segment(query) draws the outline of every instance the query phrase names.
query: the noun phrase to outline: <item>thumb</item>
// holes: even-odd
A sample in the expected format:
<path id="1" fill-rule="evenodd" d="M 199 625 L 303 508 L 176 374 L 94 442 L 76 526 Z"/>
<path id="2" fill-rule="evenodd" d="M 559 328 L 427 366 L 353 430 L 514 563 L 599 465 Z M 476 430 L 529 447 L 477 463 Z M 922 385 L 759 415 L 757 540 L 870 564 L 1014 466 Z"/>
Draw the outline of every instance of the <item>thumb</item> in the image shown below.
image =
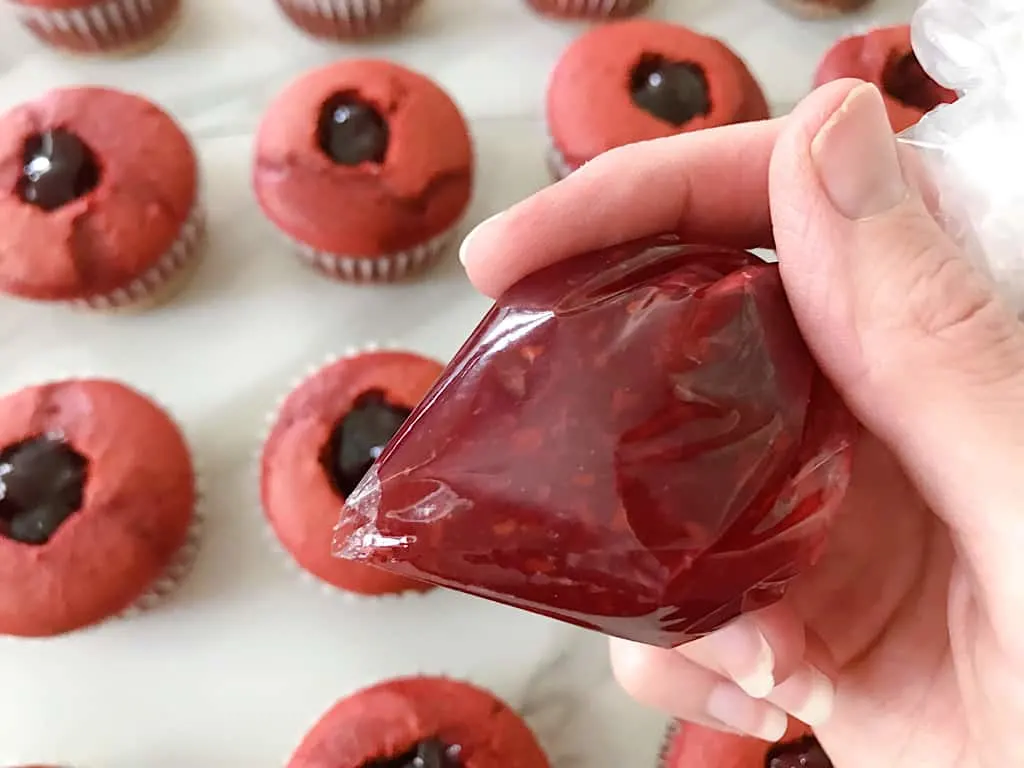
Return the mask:
<path id="1" fill-rule="evenodd" d="M 780 266 L 794 312 L 817 359 L 864 425 L 889 445 L 931 505 L 952 529 L 976 590 L 1003 639 L 1024 653 L 1018 616 L 1024 607 L 1024 476 L 1019 469 L 1024 456 L 1024 329 L 990 284 L 932 219 L 916 187 L 907 181 L 913 158 L 901 155 L 890 128 L 880 93 L 871 85 L 844 80 L 814 93 L 794 112 L 775 147 L 770 174 L 772 214 Z"/>

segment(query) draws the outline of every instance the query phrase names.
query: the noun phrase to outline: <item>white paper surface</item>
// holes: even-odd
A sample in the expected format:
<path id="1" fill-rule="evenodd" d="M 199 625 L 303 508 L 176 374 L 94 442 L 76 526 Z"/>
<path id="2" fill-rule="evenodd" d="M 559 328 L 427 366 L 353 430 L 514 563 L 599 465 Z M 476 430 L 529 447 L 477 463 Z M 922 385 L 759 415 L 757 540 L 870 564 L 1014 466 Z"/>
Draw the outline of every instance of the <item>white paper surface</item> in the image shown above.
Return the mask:
<path id="1" fill-rule="evenodd" d="M 561 768 L 653 767 L 664 720 L 629 701 L 609 679 L 602 639 L 535 617 L 440 590 L 424 599 L 350 604 L 302 579 L 267 545 L 252 467 L 268 411 L 301 373 L 328 355 L 378 339 L 442 358 L 452 354 L 489 305 L 470 288 L 453 257 L 418 282 L 388 288 L 347 287 L 325 281 L 299 266 L 261 217 L 249 191 L 251 134 L 263 108 L 279 87 L 305 69 L 342 56 L 388 57 L 426 72 L 449 90 L 472 120 L 479 157 L 479 184 L 467 227 L 547 184 L 541 108 L 546 77 L 562 49 L 584 27 L 542 21 L 517 0 L 431 0 L 409 34 L 388 43 L 338 46 L 313 43 L 283 23 L 269 0 L 190 0 L 184 21 L 167 45 L 141 60 L 89 60 L 47 52 L 17 28 L 7 8 L 0 7 L 0 111 L 57 85 L 97 83 L 138 91 L 170 108 L 192 133 L 200 147 L 211 217 L 207 257 L 188 290 L 166 309 L 133 318 L 84 315 L 0 298 L 0 391 L 67 373 L 118 377 L 162 400 L 185 426 L 205 479 L 208 522 L 196 570 L 170 602 L 153 613 L 51 641 L 0 640 L 0 765 L 50 762 L 82 768 L 270 768 L 283 765 L 301 737 L 336 699 L 378 679 L 421 672 L 469 677 L 528 710 Z M 882 0 L 869 14 L 829 23 L 798 22 L 764 0 L 661 0 L 653 13 L 725 38 L 746 58 L 781 112 L 806 93 L 818 58 L 838 35 L 909 19 L 915 0 Z"/>

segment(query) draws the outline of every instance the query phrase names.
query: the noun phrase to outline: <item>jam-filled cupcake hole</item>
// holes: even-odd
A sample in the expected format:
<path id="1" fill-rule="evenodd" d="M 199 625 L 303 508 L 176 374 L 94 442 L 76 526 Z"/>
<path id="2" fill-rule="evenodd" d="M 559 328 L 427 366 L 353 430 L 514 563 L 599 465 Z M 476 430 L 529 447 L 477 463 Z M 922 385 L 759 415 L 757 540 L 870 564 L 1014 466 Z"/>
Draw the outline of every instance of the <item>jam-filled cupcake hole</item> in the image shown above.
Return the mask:
<path id="1" fill-rule="evenodd" d="M 99 185 L 101 177 L 100 163 L 91 148 L 77 135 L 63 128 L 57 128 L 28 136 L 24 144 L 22 172 L 18 178 L 16 192 L 21 200 L 48 212 L 56 210 L 73 201 L 86 196 Z"/>
<path id="2" fill-rule="evenodd" d="M 814 736 L 807 736 L 795 741 L 782 743 L 774 746 L 768 752 L 765 758 L 765 768 L 833 768 L 832 762 Z"/>
<path id="3" fill-rule="evenodd" d="M 680 127 L 696 118 L 710 114 L 712 108 L 708 80 L 704 69 L 695 62 L 669 60 L 660 54 L 644 53 L 630 73 L 629 86 L 633 102 L 643 110 L 676 127 Z"/>
<path id="4" fill-rule="evenodd" d="M 390 132 L 387 122 L 374 106 L 363 99 L 354 91 L 344 91 L 333 95 L 325 101 L 321 108 L 318 124 L 317 138 L 320 149 L 337 165 L 356 166 L 365 163 L 380 164 L 385 160 L 390 140 Z"/>
<path id="5" fill-rule="evenodd" d="M 437 739 L 427 739 L 415 745 L 407 751 L 396 757 L 370 761 L 361 768 L 464 768 L 460 759 L 461 747 L 447 744 Z"/>
<path id="6" fill-rule="evenodd" d="M 58 435 L 42 435 L 15 443 L 0 451 L 0 537 L 31 546 L 41 546 L 48 543 L 63 524 L 81 508 L 88 471 L 88 461 Z"/>
<path id="7" fill-rule="evenodd" d="M 950 92 L 936 82 L 926 73 L 914 52 L 893 54 L 887 62 L 882 74 L 882 87 L 885 92 L 906 106 L 926 112 L 949 100 Z"/>
<path id="8" fill-rule="evenodd" d="M 384 391 L 372 388 L 358 396 L 354 401 L 350 410 L 337 422 L 320 454 L 320 462 L 334 490 L 344 499 L 350 495 L 379 456 L 386 445 L 402 426 L 411 413 L 411 409 L 391 403 Z"/>

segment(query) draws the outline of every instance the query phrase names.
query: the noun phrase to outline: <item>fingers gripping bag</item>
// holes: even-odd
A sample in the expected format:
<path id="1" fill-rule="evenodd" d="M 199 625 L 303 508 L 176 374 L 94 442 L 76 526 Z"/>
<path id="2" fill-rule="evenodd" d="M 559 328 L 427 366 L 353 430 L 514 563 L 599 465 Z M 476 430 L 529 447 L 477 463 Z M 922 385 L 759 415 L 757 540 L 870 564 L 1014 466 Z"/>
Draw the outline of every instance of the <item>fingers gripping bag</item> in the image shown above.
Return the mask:
<path id="1" fill-rule="evenodd" d="M 346 503 L 335 533 L 334 554 L 639 642 L 671 648 L 715 630 L 742 614 L 779 601 L 793 578 L 817 561 L 826 548 L 828 529 L 848 485 L 856 424 L 813 362 L 793 319 L 777 268 L 746 252 L 686 244 L 666 235 L 575 257 L 523 279 L 499 299 Z M 1019 159 L 1017 106 L 1009 95 L 1020 92 L 1021 12 L 1007 0 L 932 0 L 919 9 L 914 35 L 927 71 L 965 97 L 930 116 L 900 141 L 918 147 L 936 188 L 944 223 L 996 277 L 1012 289 L 1024 241 L 1020 173 L 1005 173 L 999 155 L 975 157 L 997 146 Z"/>

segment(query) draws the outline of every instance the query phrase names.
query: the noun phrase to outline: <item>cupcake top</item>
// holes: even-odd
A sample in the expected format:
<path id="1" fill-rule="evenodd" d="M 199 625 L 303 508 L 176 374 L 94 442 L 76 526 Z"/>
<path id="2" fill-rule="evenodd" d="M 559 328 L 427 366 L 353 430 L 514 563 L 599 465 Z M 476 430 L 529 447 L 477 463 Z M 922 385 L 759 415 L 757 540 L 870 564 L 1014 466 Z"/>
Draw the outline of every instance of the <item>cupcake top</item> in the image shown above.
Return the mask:
<path id="1" fill-rule="evenodd" d="M 198 163 L 188 139 L 172 118 L 153 104 L 137 96 L 102 88 L 57 89 L 0 117 L 0 291 L 36 300 L 71 300 L 109 293 L 146 274 L 173 246 L 197 199 Z"/>
<path id="2" fill-rule="evenodd" d="M 871 30 L 867 34 L 848 37 L 840 40 L 829 50 L 821 62 L 815 76 L 815 86 L 843 78 L 857 78 L 875 84 L 882 92 L 893 129 L 899 132 L 915 124 L 927 113 L 944 103 L 952 103 L 958 98 L 956 93 L 939 85 L 924 71 L 913 50 L 909 24 Z"/>
<path id="3" fill-rule="evenodd" d="M 374 60 L 346 60 L 309 73 L 288 87 L 271 105 L 257 136 L 254 182 L 257 198 L 267 216 L 290 237 L 318 250 L 355 256 L 372 257 L 407 250 L 445 232 L 460 220 L 471 198 L 474 158 L 468 127 L 457 106 L 446 93 L 424 76 L 392 63 Z"/>
<path id="4" fill-rule="evenodd" d="M 441 373 L 441 364 L 408 352 L 381 351 L 364 353 L 336 361 L 307 378 L 285 399 L 263 448 L 261 463 L 261 497 L 266 516 L 283 546 L 303 568 L 326 582 L 349 591 L 373 595 L 427 588 L 423 584 L 331 556 L 331 543 L 346 496 L 355 488 L 381 451 Z"/>
<path id="5" fill-rule="evenodd" d="M 552 140 L 571 165 L 579 165 L 616 146 L 733 123 L 767 118 L 769 109 L 761 89 L 742 60 L 723 43 L 677 25 L 647 20 L 633 20 L 601 26 L 579 38 L 566 50 L 551 76 L 547 96 L 547 121 Z"/>
<path id="6" fill-rule="evenodd" d="M 0 399 L 0 469 L 4 491 L 0 504 L 0 633 L 25 636 L 50 636 L 80 628 L 121 612 L 146 592 L 186 542 L 196 502 L 192 464 L 184 438 L 169 417 L 151 401 L 119 383 L 97 380 L 69 380 L 24 389 Z"/>
<path id="7" fill-rule="evenodd" d="M 660 768 L 692 768 L 696 766 L 707 766 L 715 768 L 832 768 L 832 764 L 819 743 L 806 727 L 794 721 L 783 740 L 773 745 L 751 737 L 726 733 L 692 724 L 678 724 L 671 727 L 665 741 Z"/>
<path id="8" fill-rule="evenodd" d="M 469 684 L 438 678 L 409 678 L 391 681 L 366 689 L 336 704 L 307 735 L 289 762 L 287 768 L 548 768 L 548 762 L 534 735 L 518 715 L 493 695 Z"/>

